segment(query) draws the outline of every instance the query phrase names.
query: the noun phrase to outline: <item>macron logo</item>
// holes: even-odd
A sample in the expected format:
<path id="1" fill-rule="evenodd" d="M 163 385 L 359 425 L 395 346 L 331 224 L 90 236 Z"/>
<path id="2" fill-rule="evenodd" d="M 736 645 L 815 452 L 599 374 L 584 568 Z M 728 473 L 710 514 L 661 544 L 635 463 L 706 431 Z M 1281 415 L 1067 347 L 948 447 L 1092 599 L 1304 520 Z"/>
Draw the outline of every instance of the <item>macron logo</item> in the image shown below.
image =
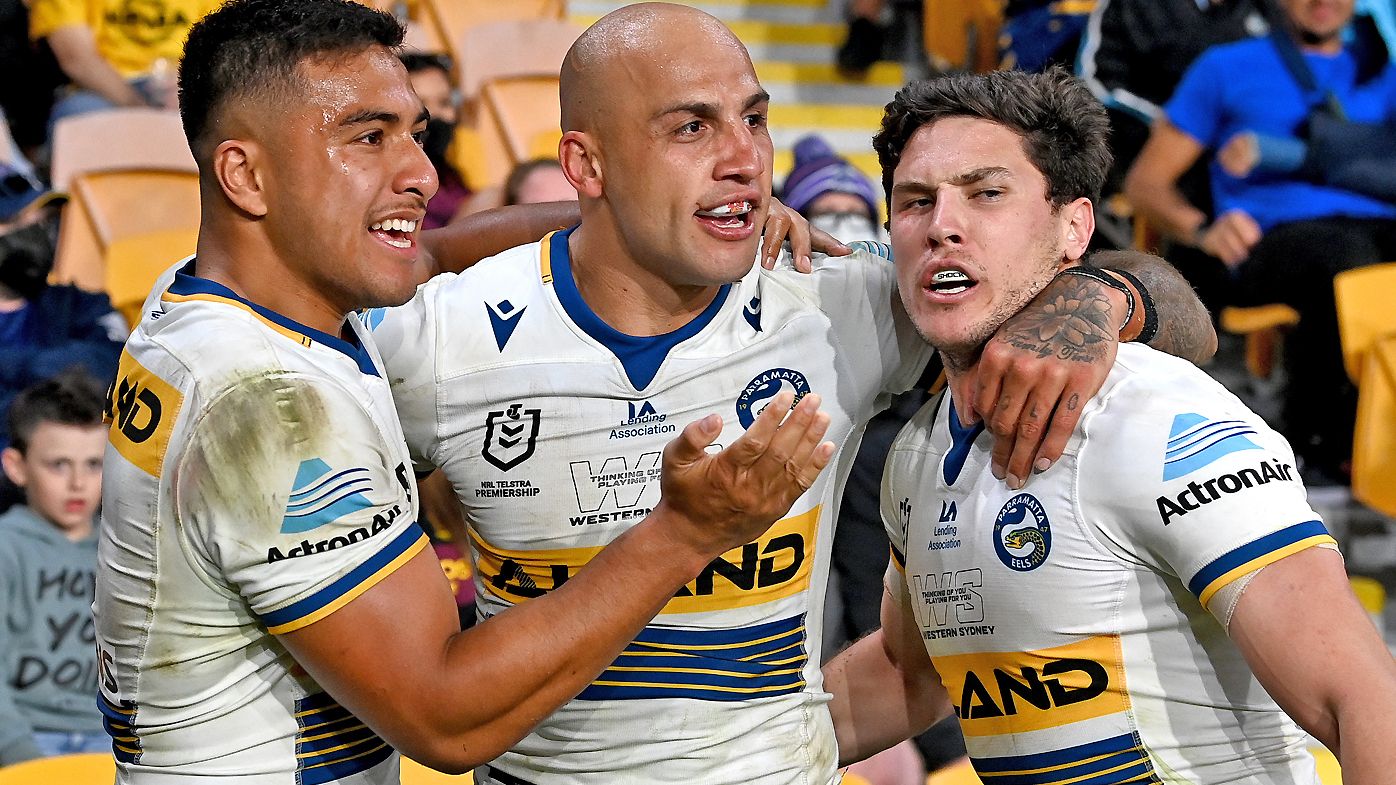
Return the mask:
<path id="1" fill-rule="evenodd" d="M 502 352 L 517 326 L 520 319 L 527 307 L 516 308 L 509 300 L 505 299 L 494 305 L 485 303 L 498 349 Z"/>
<path id="2" fill-rule="evenodd" d="M 356 511 L 373 505 L 363 494 L 372 488 L 369 470 L 357 467 L 335 472 L 321 459 L 315 458 L 301 462 L 297 472 L 280 532 L 284 534 L 296 534 L 312 530 Z"/>
<path id="3" fill-rule="evenodd" d="M 1210 420 L 1196 413 L 1185 413 L 1174 416 L 1166 449 L 1163 470 L 1163 480 L 1168 481 L 1182 477 L 1209 465 L 1226 455 L 1240 451 L 1262 449 L 1246 437 L 1257 432 L 1246 422 L 1239 420 Z"/>

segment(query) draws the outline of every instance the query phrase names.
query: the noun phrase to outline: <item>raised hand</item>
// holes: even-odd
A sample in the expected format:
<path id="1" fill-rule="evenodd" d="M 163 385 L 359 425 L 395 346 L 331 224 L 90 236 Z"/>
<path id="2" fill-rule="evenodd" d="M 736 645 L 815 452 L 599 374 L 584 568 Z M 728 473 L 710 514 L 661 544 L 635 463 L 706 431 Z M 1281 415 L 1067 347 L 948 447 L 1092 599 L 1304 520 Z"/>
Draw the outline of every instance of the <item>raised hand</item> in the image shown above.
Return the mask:
<path id="1" fill-rule="evenodd" d="M 721 431 L 721 419 L 713 414 L 686 427 L 664 450 L 659 508 L 675 517 L 669 534 L 699 553 L 713 557 L 758 538 L 769 526 L 787 513 L 796 499 L 810 487 L 834 454 L 835 444 L 822 440 L 831 420 L 828 414 L 819 410 L 820 396 L 808 393 L 792 411 L 793 394 L 781 393 L 756 419 L 752 426 L 730 446 L 714 454 L 706 450 Z"/>

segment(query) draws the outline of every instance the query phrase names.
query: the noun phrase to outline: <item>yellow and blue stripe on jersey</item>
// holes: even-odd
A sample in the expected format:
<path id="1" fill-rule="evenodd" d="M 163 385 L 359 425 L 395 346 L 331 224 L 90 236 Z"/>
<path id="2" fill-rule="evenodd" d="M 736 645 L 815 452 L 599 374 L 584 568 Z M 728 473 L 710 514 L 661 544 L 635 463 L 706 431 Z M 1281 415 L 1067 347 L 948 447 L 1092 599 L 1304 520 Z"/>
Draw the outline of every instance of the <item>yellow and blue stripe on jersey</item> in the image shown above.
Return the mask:
<path id="1" fill-rule="evenodd" d="M 363 593 L 407 562 L 427 545 L 427 537 L 419 526 L 413 522 L 385 546 L 349 572 L 322 589 L 290 605 L 261 616 L 262 622 L 272 634 L 281 634 L 300 629 L 327 616 Z"/>
<path id="2" fill-rule="evenodd" d="M 984 785 L 1122 785 L 1126 783 L 1161 783 L 1148 754 L 1137 735 L 1130 733 L 1086 744 L 1042 753 L 1000 757 L 972 758 L 974 767 Z"/>
<path id="3" fill-rule="evenodd" d="M 115 760 L 124 763 L 139 763 L 142 751 L 141 743 L 133 725 L 135 705 L 129 701 L 123 701 L 118 705 L 99 693 L 97 703 L 99 709 L 103 717 L 103 727 L 107 734 L 112 737 L 112 749 Z"/>
<path id="4" fill-rule="evenodd" d="M 579 695 L 578 700 L 606 700 L 680 698 L 714 701 L 740 701 L 797 693 L 806 685 L 802 674 L 807 661 L 804 614 L 744 628 L 724 629 L 685 629 L 654 626 L 644 629 L 601 676 Z"/>
<path id="5" fill-rule="evenodd" d="M 392 748 L 359 720 L 325 693 L 317 693 L 295 701 L 295 716 L 298 726 L 296 741 L 297 770 L 296 781 L 302 785 L 317 785 L 334 782 L 344 777 L 367 770 L 387 759 L 393 752 Z"/>
<path id="6" fill-rule="evenodd" d="M 1266 566 L 1294 553 L 1316 545 L 1331 544 L 1336 546 L 1336 542 L 1328 532 L 1322 521 L 1314 520 L 1287 527 L 1241 546 L 1217 558 L 1198 571 L 1188 583 L 1188 588 L 1198 599 L 1205 608 L 1216 592 L 1238 578 Z"/>

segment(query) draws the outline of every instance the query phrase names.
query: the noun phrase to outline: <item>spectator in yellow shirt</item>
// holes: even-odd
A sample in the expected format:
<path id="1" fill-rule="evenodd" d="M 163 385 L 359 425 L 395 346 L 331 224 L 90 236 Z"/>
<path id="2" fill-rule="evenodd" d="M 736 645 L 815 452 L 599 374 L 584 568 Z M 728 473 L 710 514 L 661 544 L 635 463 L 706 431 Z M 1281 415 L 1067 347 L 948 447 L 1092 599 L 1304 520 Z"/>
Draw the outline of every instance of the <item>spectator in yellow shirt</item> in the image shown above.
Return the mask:
<path id="1" fill-rule="evenodd" d="M 33 0 L 30 12 L 30 35 L 35 41 L 46 40 L 63 72 L 72 83 L 59 95 L 51 116 L 51 123 L 68 116 L 120 106 L 144 106 L 175 108 L 175 72 L 190 26 L 219 5 L 219 0 Z"/>

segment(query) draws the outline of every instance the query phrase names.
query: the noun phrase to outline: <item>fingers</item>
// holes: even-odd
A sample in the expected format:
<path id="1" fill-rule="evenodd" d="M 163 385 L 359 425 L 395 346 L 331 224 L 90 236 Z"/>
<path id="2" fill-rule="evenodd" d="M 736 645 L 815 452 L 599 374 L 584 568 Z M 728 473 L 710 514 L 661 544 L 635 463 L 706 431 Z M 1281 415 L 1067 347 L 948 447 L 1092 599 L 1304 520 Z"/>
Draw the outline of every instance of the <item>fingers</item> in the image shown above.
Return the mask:
<path id="1" fill-rule="evenodd" d="M 728 460 L 732 461 L 737 468 L 742 469 L 749 467 L 762 457 L 778 431 L 780 423 L 792 406 L 795 396 L 792 391 L 786 390 L 778 394 L 774 400 L 758 415 L 747 431 L 720 454 Z"/>
<path id="2" fill-rule="evenodd" d="M 811 393 L 805 396 L 781 425 L 761 459 L 768 464 L 771 471 L 780 471 L 797 486 L 800 493 L 808 489 L 827 462 L 827 455 L 821 463 L 817 459 L 821 451 L 815 449 L 825 444 L 822 440 L 830 423 L 830 415 L 818 410 L 822 400 L 818 394 Z M 829 444 L 828 454 L 832 456 L 832 445 Z"/>
<path id="3" fill-rule="evenodd" d="M 810 226 L 810 240 L 813 251 L 823 253 L 830 256 L 844 256 L 852 253 L 853 249 L 828 233 Z"/>
<path id="4" fill-rule="evenodd" d="M 790 230 L 788 214 L 784 206 L 776 202 L 768 212 L 763 231 L 761 254 L 761 265 L 767 269 L 773 269 L 778 259 L 783 242 Z"/>
<path id="5" fill-rule="evenodd" d="M 1014 440 L 1005 463 L 1005 479 L 1010 489 L 1017 490 L 1024 485 L 1032 470 L 1053 417 L 1053 411 L 1065 386 L 1065 372 L 1054 373 L 1050 372 L 1031 393 L 1016 424 Z"/>
<path id="6" fill-rule="evenodd" d="M 1088 396 L 1083 397 L 1081 393 L 1068 386 L 1063 392 L 1061 398 L 1056 404 L 1050 425 L 1033 465 L 1033 470 L 1036 474 L 1045 471 L 1060 458 L 1079 420 Z"/>
<path id="7" fill-rule="evenodd" d="M 796 269 L 800 272 L 807 273 L 812 271 L 811 250 L 811 228 L 804 217 L 792 210 L 783 206 L 780 206 L 789 213 L 791 223 L 789 236 Z"/>
<path id="8" fill-rule="evenodd" d="M 688 466 L 703 458 L 706 453 L 706 448 L 711 445 L 721 431 L 722 421 L 718 414 L 711 414 L 688 425 L 673 439 L 665 446 L 663 459 L 666 466 L 677 468 Z"/>

